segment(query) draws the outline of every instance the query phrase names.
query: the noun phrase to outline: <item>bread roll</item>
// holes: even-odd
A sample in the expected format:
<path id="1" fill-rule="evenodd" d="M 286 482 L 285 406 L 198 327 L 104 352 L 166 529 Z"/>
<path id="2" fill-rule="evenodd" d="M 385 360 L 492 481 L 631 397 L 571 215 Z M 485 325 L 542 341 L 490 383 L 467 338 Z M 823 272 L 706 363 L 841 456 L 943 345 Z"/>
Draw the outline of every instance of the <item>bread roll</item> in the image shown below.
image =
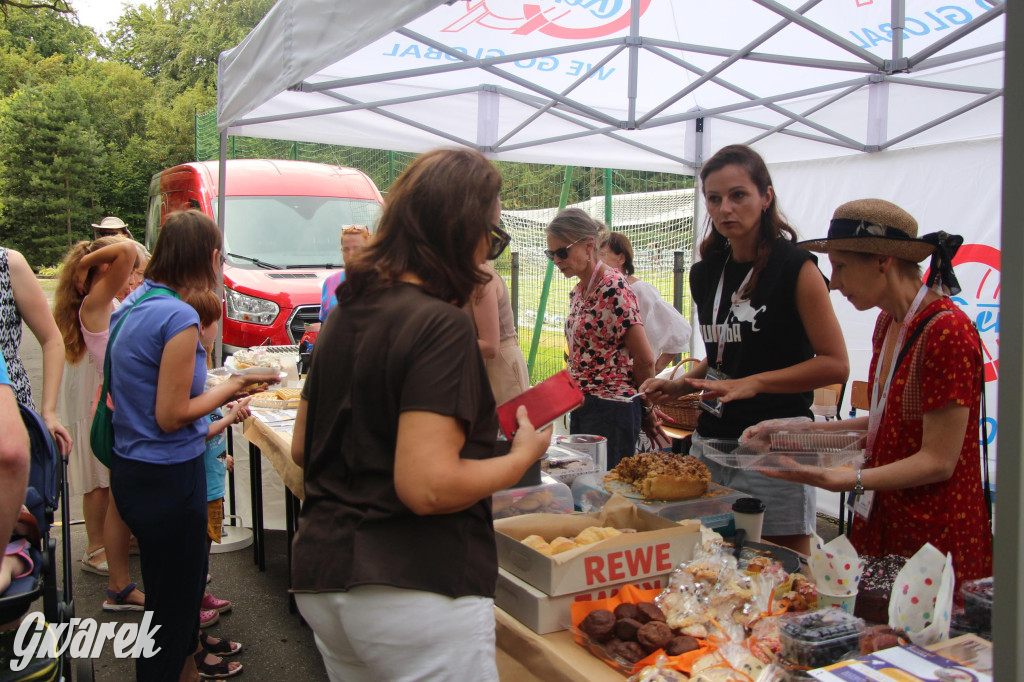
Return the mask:
<path id="1" fill-rule="evenodd" d="M 552 540 L 550 544 L 553 554 L 557 554 L 575 549 L 578 547 L 571 539 L 560 536 Z"/>
<path id="2" fill-rule="evenodd" d="M 522 543 L 541 553 L 549 556 L 554 553 L 550 544 L 542 537 L 538 535 L 530 535 L 522 540 Z"/>

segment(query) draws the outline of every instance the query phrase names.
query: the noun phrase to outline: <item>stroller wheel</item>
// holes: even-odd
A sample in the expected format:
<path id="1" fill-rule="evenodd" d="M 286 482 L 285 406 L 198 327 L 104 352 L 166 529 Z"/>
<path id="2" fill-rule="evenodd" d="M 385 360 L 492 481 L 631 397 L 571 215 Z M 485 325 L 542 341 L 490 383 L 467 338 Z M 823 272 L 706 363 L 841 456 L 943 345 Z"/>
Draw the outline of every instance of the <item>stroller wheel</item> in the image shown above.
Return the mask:
<path id="1" fill-rule="evenodd" d="M 75 682 L 94 682 L 94 661 L 90 659 L 75 659 L 73 664 L 74 666 L 74 678 Z"/>

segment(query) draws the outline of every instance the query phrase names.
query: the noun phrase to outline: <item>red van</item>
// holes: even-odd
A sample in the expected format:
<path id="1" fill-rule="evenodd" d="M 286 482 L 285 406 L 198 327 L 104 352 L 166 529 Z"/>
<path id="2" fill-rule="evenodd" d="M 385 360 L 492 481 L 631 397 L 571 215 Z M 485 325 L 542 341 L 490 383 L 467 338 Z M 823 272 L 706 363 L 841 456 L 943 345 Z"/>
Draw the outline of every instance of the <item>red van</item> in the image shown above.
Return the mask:
<path id="1" fill-rule="evenodd" d="M 382 207 L 382 196 L 370 178 L 356 169 L 307 162 L 280 160 L 228 160 L 226 190 L 223 342 L 225 355 L 254 345 L 296 345 L 303 335 L 305 324 L 317 323 L 323 281 L 341 266 L 340 239 L 342 225 L 356 223 L 374 227 Z M 216 161 L 182 164 L 154 175 L 150 184 L 145 245 L 152 250 L 166 216 L 176 210 L 199 209 L 216 220 L 218 204 L 218 165 Z"/>

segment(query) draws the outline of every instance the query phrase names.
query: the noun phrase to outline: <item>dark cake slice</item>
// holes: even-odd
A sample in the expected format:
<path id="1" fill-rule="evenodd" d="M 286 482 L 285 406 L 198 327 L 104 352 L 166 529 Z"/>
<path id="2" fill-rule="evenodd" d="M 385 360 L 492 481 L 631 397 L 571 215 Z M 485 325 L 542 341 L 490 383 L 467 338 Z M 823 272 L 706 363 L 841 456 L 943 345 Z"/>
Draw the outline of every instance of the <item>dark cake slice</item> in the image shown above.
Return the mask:
<path id="1" fill-rule="evenodd" d="M 866 555 L 862 557 L 866 563 L 859 584 L 859 589 L 855 604 L 855 615 L 870 623 L 887 624 L 889 619 L 888 611 L 891 592 L 897 576 L 908 560 L 903 556 L 891 555 L 876 557 Z"/>

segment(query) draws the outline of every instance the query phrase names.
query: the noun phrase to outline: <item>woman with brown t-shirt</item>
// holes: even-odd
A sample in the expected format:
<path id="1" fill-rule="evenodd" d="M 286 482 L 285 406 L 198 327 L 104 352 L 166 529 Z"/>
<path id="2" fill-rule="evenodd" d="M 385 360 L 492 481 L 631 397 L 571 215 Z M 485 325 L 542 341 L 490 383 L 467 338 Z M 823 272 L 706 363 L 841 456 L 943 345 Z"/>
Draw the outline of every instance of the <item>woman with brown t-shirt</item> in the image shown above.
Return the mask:
<path id="1" fill-rule="evenodd" d="M 295 424 L 292 457 L 304 470 L 305 497 L 293 546 L 292 583 L 299 609 L 312 628 L 331 680 L 465 679 L 496 680 L 493 603 L 498 568 L 489 496 L 512 485 L 547 450 L 551 429 L 537 433 L 521 408 L 518 432 L 508 455 L 493 456 L 497 427 L 495 405 L 470 318 L 459 308 L 486 278 L 479 265 L 500 255 L 509 237 L 497 227 L 501 176 L 482 154 L 468 150 L 439 150 L 419 156 L 392 186 L 374 241 L 349 263 L 337 296 L 342 315 L 329 315 L 318 338 Z"/>

